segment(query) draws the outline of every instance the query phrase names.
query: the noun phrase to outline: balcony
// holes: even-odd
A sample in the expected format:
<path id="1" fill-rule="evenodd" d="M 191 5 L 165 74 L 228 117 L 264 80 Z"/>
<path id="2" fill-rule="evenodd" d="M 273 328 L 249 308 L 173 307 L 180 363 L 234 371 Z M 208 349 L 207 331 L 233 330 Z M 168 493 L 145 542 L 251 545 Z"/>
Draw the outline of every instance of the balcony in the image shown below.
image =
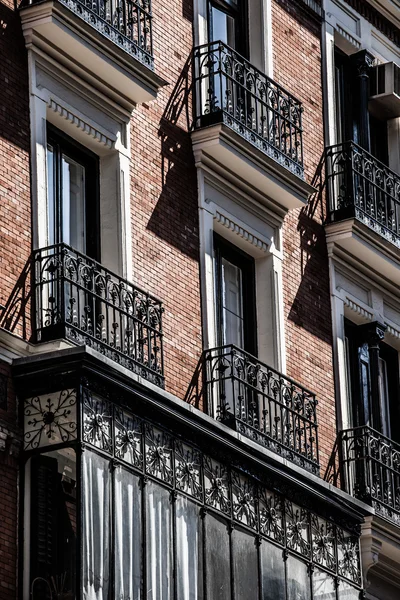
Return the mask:
<path id="1" fill-rule="evenodd" d="M 399 264 L 400 232 L 400 176 L 387 167 L 358 145 L 352 142 L 347 142 L 326 149 L 325 157 L 326 165 L 326 182 L 328 195 L 327 226 L 327 240 L 333 242 L 344 251 L 353 256 L 357 263 L 366 265 L 367 268 L 372 268 L 392 281 L 400 283 Z"/>
<path id="2" fill-rule="evenodd" d="M 377 514 L 400 526 L 400 445 L 391 440 L 368 426 L 363 426 L 352 429 L 345 430 L 339 433 L 336 450 L 333 456 L 333 466 L 326 476 L 334 485 L 339 486 L 348 493 L 372 506 Z"/>
<path id="3" fill-rule="evenodd" d="M 204 350 L 184 400 L 202 410 L 217 420 L 233 428 L 241 434 L 315 474 L 319 474 L 318 440 L 316 408 L 317 402 L 314 394 L 292 380 L 264 364 L 254 357 L 233 345 Z"/>
<path id="4" fill-rule="evenodd" d="M 34 306 L 34 329 L 33 336 L 36 343 L 59 339 L 65 339 L 77 345 L 86 345 L 96 350 L 108 358 L 159 386 L 164 387 L 162 332 L 162 318 L 163 308 L 160 301 L 105 268 L 95 261 L 64 244 L 60 244 L 34 251 L 32 258 L 32 279 Z"/>
<path id="5" fill-rule="evenodd" d="M 34 0 L 30 2 L 23 2 L 21 6 L 21 20 L 26 43 L 29 48 L 33 46 L 80 74 L 85 71 L 84 77 L 101 88 L 107 88 L 111 93 L 127 100 L 130 104 L 148 101 L 155 98 L 159 87 L 166 83 L 154 73 L 151 0 Z"/>
<path id="6" fill-rule="evenodd" d="M 295 97 L 261 72 L 235 51 L 221 42 L 213 42 L 194 49 L 194 83 L 196 96 L 193 141 L 196 160 L 206 162 L 208 158 L 225 170 L 229 170 L 280 203 L 287 209 L 303 205 L 313 190 L 304 180 L 302 129 L 302 105 Z"/>

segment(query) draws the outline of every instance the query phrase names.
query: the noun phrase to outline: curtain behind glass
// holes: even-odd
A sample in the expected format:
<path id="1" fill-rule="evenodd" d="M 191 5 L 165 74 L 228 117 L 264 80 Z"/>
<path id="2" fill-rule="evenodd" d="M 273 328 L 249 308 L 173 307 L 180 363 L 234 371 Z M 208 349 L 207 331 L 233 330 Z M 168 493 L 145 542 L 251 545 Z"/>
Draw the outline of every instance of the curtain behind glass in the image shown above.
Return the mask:
<path id="1" fill-rule="evenodd" d="M 115 599 L 120 600 L 139 600 L 141 596 L 141 561 L 142 535 L 141 494 L 139 478 L 126 470 L 118 468 L 115 473 L 115 508 L 114 512 L 115 526 Z"/>
<path id="2" fill-rule="evenodd" d="M 201 522 L 199 514 L 199 507 L 182 496 L 178 496 L 176 503 L 176 537 L 177 559 L 177 600 L 200 600 L 202 597 L 202 533 Z"/>
<path id="3" fill-rule="evenodd" d="M 172 527 L 171 520 L 172 516 L 170 498 L 170 491 L 150 481 L 146 486 L 147 513 L 146 520 L 147 575 L 147 600 L 170 600 L 172 597 Z"/>
<path id="4" fill-rule="evenodd" d="M 86 450 L 83 454 L 83 487 L 82 491 L 83 509 L 82 527 L 83 531 L 82 583 L 84 600 L 108 600 L 109 586 L 109 572 L 110 558 L 109 554 L 110 538 L 110 478 L 108 461 L 96 454 Z"/>

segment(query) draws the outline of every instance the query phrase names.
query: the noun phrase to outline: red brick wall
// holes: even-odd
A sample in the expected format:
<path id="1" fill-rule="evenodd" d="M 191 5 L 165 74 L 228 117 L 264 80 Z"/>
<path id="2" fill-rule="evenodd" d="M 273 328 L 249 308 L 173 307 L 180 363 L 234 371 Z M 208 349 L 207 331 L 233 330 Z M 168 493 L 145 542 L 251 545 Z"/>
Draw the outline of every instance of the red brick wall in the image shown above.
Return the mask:
<path id="1" fill-rule="evenodd" d="M 319 401 L 318 412 L 320 457 L 323 474 L 333 448 L 336 432 L 336 419 L 333 375 L 331 322 L 328 263 L 324 232 L 321 222 L 320 205 L 312 218 L 308 209 L 292 211 L 285 218 L 283 234 L 283 247 L 284 253 L 283 276 L 287 363 L 288 374 L 316 393 Z M 304 160 L 307 181 L 311 183 L 323 152 L 323 119 L 320 34 L 319 24 L 292 0 L 273 0 L 272 12 L 274 79 L 301 100 L 304 108 L 303 125 Z"/>
<path id="2" fill-rule="evenodd" d="M 157 102 L 139 107 L 134 111 L 132 119 L 131 149 L 132 153 L 131 184 L 131 199 L 134 279 L 138 284 L 160 297 L 164 302 L 164 359 L 167 389 L 182 398 L 190 381 L 202 349 L 199 285 L 197 183 L 190 137 L 188 133 L 188 117 L 191 113 L 190 98 L 185 97 L 186 81 L 189 85 L 190 72 L 187 63 L 193 44 L 192 21 L 192 3 L 180 0 L 165 2 L 155 0 L 153 4 L 155 65 L 157 73 L 170 83 L 160 91 Z"/>
<path id="3" fill-rule="evenodd" d="M 3 402 L 4 398 L 0 397 L 0 445 L 0 559 L 0 600 L 15 600 L 17 596 L 17 564 L 18 514 L 17 510 L 18 504 L 18 476 L 19 464 L 17 457 L 19 446 L 19 434 L 16 427 L 17 415 L 17 409 L 15 395 L 10 374 L 10 369 L 8 365 L 0 362 L 0 388 L 2 383 L 7 381 L 7 403 L 5 408 Z"/>
<path id="4" fill-rule="evenodd" d="M 31 245 L 30 178 L 29 155 L 30 136 L 29 131 L 29 107 L 27 55 L 22 34 L 20 19 L 13 0 L 0 3 L 0 179 L 0 304 L 4 305 L 9 297 L 23 270 L 30 253 Z M 21 334 L 23 329 L 17 328 L 16 333 Z"/>

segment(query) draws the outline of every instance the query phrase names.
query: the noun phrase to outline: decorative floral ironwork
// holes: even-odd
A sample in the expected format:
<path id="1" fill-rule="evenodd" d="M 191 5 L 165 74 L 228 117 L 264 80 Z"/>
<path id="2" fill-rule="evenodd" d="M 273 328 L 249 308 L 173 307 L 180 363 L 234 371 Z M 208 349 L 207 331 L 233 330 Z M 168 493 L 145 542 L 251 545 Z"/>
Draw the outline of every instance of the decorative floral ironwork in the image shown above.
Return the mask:
<path id="1" fill-rule="evenodd" d="M 115 440 L 115 456 L 120 459 L 138 468 L 142 468 L 143 464 L 142 442 L 143 432 L 143 425 L 142 420 L 119 408 L 115 410 L 114 432 Z"/>
<path id="2" fill-rule="evenodd" d="M 372 505 L 378 514 L 400 525 L 400 445 L 367 426 L 342 431 L 339 435 L 336 447 L 338 470 L 333 473 L 332 481 L 336 485 L 340 484 L 350 494 Z"/>
<path id="3" fill-rule="evenodd" d="M 283 516 L 283 502 L 281 497 L 273 492 L 269 492 L 268 490 L 262 489 L 260 493 L 259 502 L 259 508 L 260 532 L 270 538 L 283 545 L 285 535 L 284 531 Z"/>
<path id="4" fill-rule="evenodd" d="M 254 483 L 248 478 L 243 476 L 236 471 L 232 470 L 231 474 L 232 486 L 232 510 L 234 519 L 249 526 L 249 527 L 256 528 L 257 524 L 256 491 Z"/>
<path id="5" fill-rule="evenodd" d="M 152 70 L 154 69 L 154 64 L 152 42 L 152 16 L 150 0 L 116 0 L 115 4 L 108 0 L 97 2 L 93 0 L 59 0 L 69 10 L 123 50 Z"/>
<path id="6" fill-rule="evenodd" d="M 310 516 L 308 511 L 301 507 L 297 506 L 290 501 L 286 501 L 285 505 L 286 525 L 286 539 L 288 548 L 297 552 L 305 557 L 311 557 L 311 551 L 309 529 L 309 520 Z"/>
<path id="7" fill-rule="evenodd" d="M 234 50 L 219 40 L 194 49 L 197 110 L 195 127 L 201 127 L 218 122 L 222 122 L 270 157 L 303 179 L 304 177 L 302 139 L 302 105 L 296 98 L 252 65 Z"/>
<path id="8" fill-rule="evenodd" d="M 215 418 L 235 427 L 242 434 L 276 452 L 295 463 L 317 474 L 319 474 L 316 406 L 317 402 L 314 394 L 287 377 L 264 364 L 255 357 L 232 345 L 204 351 L 186 395 L 185 400 L 198 406 L 203 405 Z"/>
<path id="9" fill-rule="evenodd" d="M 73 389 L 69 390 L 64 390 L 51 394 L 30 398 L 25 401 L 24 412 L 25 421 L 24 442 L 26 450 L 32 450 L 48 444 L 69 442 L 76 438 L 77 427 L 76 416 L 76 390 Z"/>
<path id="10" fill-rule="evenodd" d="M 201 482 L 201 456 L 198 450 L 185 444 L 182 442 L 176 442 L 175 447 L 175 484 L 177 489 L 191 495 L 196 499 L 201 500 L 203 496 L 203 488 Z"/>
<path id="11" fill-rule="evenodd" d="M 233 468 L 228 461 L 218 460 L 190 444 L 185 440 L 141 417 L 136 416 L 127 408 L 122 408 L 99 396 L 100 389 L 83 386 L 82 391 L 83 415 L 81 436 L 86 445 L 108 451 L 110 461 L 121 464 L 125 462 L 142 478 L 157 477 L 161 486 L 167 486 L 174 494 L 184 493 L 207 511 L 218 511 L 229 527 L 239 523 L 253 531 L 254 535 L 271 540 L 286 553 L 293 553 L 315 566 L 360 587 L 361 581 L 358 533 L 341 528 L 330 521 L 326 512 L 323 518 L 307 507 L 308 498 L 297 496 L 297 504 L 293 503 L 289 492 L 279 484 L 279 491 L 266 488 L 275 486 L 272 480 L 262 482 L 236 464 Z M 25 440 L 29 449 L 37 447 L 39 441 L 37 429 L 41 430 L 43 452 L 52 441 L 46 436 L 47 426 L 43 419 L 50 406 L 64 428 L 62 415 L 65 408 L 71 406 L 71 417 L 76 411 L 76 394 L 74 390 L 68 390 L 51 396 L 49 405 L 46 397 L 27 400 L 25 407 L 26 423 Z M 76 417 L 73 424 L 68 442 L 77 437 Z"/>
<path id="12" fill-rule="evenodd" d="M 173 480 L 172 453 L 172 438 L 165 432 L 155 428 L 150 423 L 145 423 L 145 444 L 146 466 L 146 472 L 160 479 L 169 484 L 172 484 Z"/>
<path id="13" fill-rule="evenodd" d="M 79 345 L 88 345 L 128 369 L 160 386 L 164 385 L 162 347 L 162 305 L 158 300 L 106 269 L 98 263 L 64 244 L 60 244 L 34 252 L 36 317 L 36 335 L 39 340 L 61 335 Z"/>
<path id="14" fill-rule="evenodd" d="M 333 524 L 313 514 L 311 518 L 312 554 L 314 562 L 331 570 L 335 569 L 335 560 L 336 562 L 334 545 L 335 539 L 335 530 Z"/>
<path id="15" fill-rule="evenodd" d="M 230 514 L 231 508 L 231 504 L 229 490 L 228 471 L 226 466 L 218 462 L 207 456 L 204 456 L 204 475 L 205 481 L 204 485 L 205 489 L 205 498 L 206 504 L 226 514 Z"/>
<path id="16" fill-rule="evenodd" d="M 352 216 L 383 237 L 400 248 L 400 176 L 379 161 L 365 150 L 353 142 L 347 142 L 326 149 L 327 177 L 329 196 L 329 219 L 333 221 Z"/>
<path id="17" fill-rule="evenodd" d="M 111 453 L 113 449 L 112 436 L 112 413 L 111 404 L 105 400 L 95 395 L 84 389 L 83 392 L 83 438 L 85 442 L 89 442 L 96 447 L 105 451 Z"/>
<path id="18" fill-rule="evenodd" d="M 359 540 L 354 536 L 347 533 L 342 528 L 337 528 L 336 536 L 337 540 L 338 568 L 338 574 L 358 584 L 362 583 L 361 582 L 360 556 L 359 547 Z"/>

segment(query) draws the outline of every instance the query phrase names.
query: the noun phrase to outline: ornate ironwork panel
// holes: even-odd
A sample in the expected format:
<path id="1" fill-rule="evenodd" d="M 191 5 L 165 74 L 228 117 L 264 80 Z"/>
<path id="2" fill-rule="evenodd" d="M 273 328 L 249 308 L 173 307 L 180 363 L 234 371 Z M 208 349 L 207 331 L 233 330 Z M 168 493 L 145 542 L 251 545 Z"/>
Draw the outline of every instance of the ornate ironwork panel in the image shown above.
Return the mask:
<path id="1" fill-rule="evenodd" d="M 400 248 L 400 176 L 379 161 L 365 150 L 353 142 L 347 142 L 326 149 L 326 178 L 329 202 L 328 211 L 328 217 L 330 221 L 337 221 L 351 217 L 355 218 L 386 239 Z"/>
<path id="2" fill-rule="evenodd" d="M 256 358 L 232 345 L 204 351 L 184 400 L 198 407 L 202 407 L 211 415 L 225 423 L 234 427 L 237 431 L 295 463 L 317 474 L 319 473 L 317 418 L 316 413 L 317 401 L 314 394 L 292 380 L 264 364 Z"/>
<path id="3" fill-rule="evenodd" d="M 371 428 L 366 426 L 356 428 L 345 430 L 339 434 L 332 463 L 336 465 L 336 469 L 328 472 L 326 478 L 330 478 L 335 485 L 339 485 L 349 493 L 373 506 L 378 514 L 400 526 L 400 445 Z"/>
<path id="4" fill-rule="evenodd" d="M 76 394 L 74 390 L 68 390 L 46 397 L 27 399 L 25 406 L 26 422 L 25 441 L 28 451 L 39 446 L 42 453 L 48 452 L 52 442 L 47 437 L 49 426 L 47 416 L 51 410 L 53 414 L 52 422 L 61 428 L 60 439 L 66 427 L 62 416 L 66 407 L 72 411 L 68 421 L 72 423 L 70 438 L 62 438 L 65 447 L 70 441 L 75 443 L 78 434 L 89 457 L 88 468 L 97 469 L 96 457 L 110 468 L 109 472 L 117 476 L 118 493 L 126 499 L 127 515 L 133 515 L 128 500 L 134 489 L 132 485 L 136 479 L 144 504 L 150 487 L 153 495 L 150 503 L 152 519 L 161 518 L 160 523 L 171 524 L 169 517 L 162 520 L 161 508 L 167 506 L 169 512 L 178 510 L 180 533 L 186 532 L 188 518 L 217 519 L 228 536 L 235 529 L 241 529 L 240 539 L 257 542 L 254 554 L 262 551 L 261 544 L 272 543 L 282 557 L 292 556 L 296 564 L 300 561 L 305 565 L 313 565 L 320 573 L 334 577 L 338 584 L 342 581 L 356 591 L 361 589 L 361 578 L 359 548 L 359 531 L 344 529 L 325 515 L 321 516 L 309 506 L 295 502 L 280 489 L 268 489 L 262 479 L 240 467 L 237 460 L 231 465 L 228 458 L 217 457 L 148 419 L 136 415 L 129 409 L 123 408 L 83 387 L 81 397 L 82 428 L 78 433 L 76 423 Z M 121 485 L 123 477 L 129 482 L 126 490 Z M 199 522 L 194 529 L 200 531 Z M 119 527 L 123 533 L 123 521 Z M 188 515 L 182 513 L 183 506 Z M 254 542 L 248 545 L 254 549 Z"/>
<path id="5" fill-rule="evenodd" d="M 59 0 L 59 2 L 105 37 L 150 69 L 154 69 L 152 34 L 152 19 L 151 0 Z M 32 5 L 40 0 L 31 0 Z"/>
<path id="6" fill-rule="evenodd" d="M 38 341 L 64 337 L 77 344 L 90 346 L 109 358 L 163 388 L 162 314 L 163 310 L 161 302 L 105 268 L 95 261 L 64 244 L 59 244 L 33 252 L 33 266 L 35 294 L 36 334 Z"/>
<path id="7" fill-rule="evenodd" d="M 45 447 L 53 444 L 68 443 L 77 438 L 77 396 L 75 388 L 44 395 L 36 396 L 26 399 L 24 405 L 24 446 L 25 450 L 34 450 L 41 447 Z"/>
<path id="8" fill-rule="evenodd" d="M 234 50 L 219 40 L 194 49 L 195 69 L 195 85 L 197 109 L 195 123 L 195 129 L 217 123 L 224 123 L 260 150 L 298 176 L 304 179 L 302 135 L 302 105 L 296 98 L 252 65 Z"/>

